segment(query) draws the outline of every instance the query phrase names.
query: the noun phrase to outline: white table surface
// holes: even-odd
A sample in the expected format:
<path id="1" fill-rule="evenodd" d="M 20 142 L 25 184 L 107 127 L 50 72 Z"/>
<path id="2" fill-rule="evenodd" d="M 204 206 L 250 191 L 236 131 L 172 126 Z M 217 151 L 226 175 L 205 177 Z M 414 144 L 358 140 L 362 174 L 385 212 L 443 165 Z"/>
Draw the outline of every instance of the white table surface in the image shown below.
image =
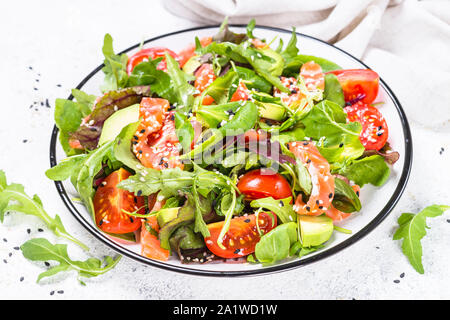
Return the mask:
<path id="1" fill-rule="evenodd" d="M 448 129 L 440 132 L 427 130 L 410 122 L 414 141 L 414 164 L 408 187 L 395 209 L 382 224 L 360 241 L 332 257 L 295 270 L 271 275 L 242 278 L 208 278 L 178 274 L 146 266 L 124 257 L 115 269 L 102 276 L 86 280 L 87 286 L 80 285 L 74 272 L 65 273 L 36 284 L 37 275 L 46 269 L 43 264 L 29 262 L 14 248 L 32 237 L 46 236 L 53 241 L 57 240 L 48 232 L 41 233 L 37 229 L 43 227 L 39 220 L 19 215 L 7 217 L 0 227 L 0 299 L 281 299 L 379 299 L 450 298 L 449 246 L 450 242 L 450 213 L 429 221 L 431 231 L 423 241 L 425 274 L 421 275 L 415 272 L 401 252 L 400 243 L 391 239 L 401 212 L 417 212 L 422 208 L 433 203 L 450 204 L 450 134 Z M 44 172 L 49 166 L 49 143 L 53 122 L 54 100 L 58 97 L 65 98 L 84 76 L 102 61 L 101 47 L 104 34 L 108 32 L 113 36 L 116 50 L 122 50 L 139 41 L 165 33 L 197 25 L 173 16 L 164 9 L 159 1 L 136 1 L 131 9 L 122 1 L 85 1 L 69 2 L 44 0 L 40 1 L 0 1 L 1 69 L 0 85 L 2 100 L 0 111 L 0 168 L 6 171 L 9 180 L 24 184 L 28 193 L 38 193 L 50 215 L 59 214 L 69 232 L 90 245 L 92 256 L 115 255 L 113 251 L 93 237 L 72 217 L 59 198 L 53 183 L 45 177 Z M 75 258 L 86 257 L 74 246 L 70 246 L 70 255 Z M 51 108 L 46 107 L 47 98 Z"/>

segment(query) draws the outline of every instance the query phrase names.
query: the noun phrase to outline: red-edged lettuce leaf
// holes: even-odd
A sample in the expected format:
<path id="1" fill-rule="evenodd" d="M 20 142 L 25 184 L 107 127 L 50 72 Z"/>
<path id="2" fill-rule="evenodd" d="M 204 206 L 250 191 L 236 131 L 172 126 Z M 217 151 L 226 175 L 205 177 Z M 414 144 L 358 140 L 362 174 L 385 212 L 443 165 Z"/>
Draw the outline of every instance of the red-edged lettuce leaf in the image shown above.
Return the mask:
<path id="1" fill-rule="evenodd" d="M 91 150 L 96 148 L 104 123 L 114 112 L 140 102 L 143 97 L 151 95 L 151 91 L 150 86 L 137 86 L 120 90 L 108 92 L 98 100 L 94 107 L 93 111 L 90 115 L 87 121 L 83 121 L 79 128 L 73 133 L 72 137 L 78 140 L 83 147 Z"/>

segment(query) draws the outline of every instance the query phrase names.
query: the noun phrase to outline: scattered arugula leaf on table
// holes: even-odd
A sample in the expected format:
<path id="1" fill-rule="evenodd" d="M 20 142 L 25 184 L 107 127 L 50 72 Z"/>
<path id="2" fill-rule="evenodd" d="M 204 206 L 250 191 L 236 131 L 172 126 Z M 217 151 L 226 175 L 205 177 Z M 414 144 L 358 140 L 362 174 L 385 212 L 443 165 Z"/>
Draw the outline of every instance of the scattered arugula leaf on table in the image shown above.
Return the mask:
<path id="1" fill-rule="evenodd" d="M 409 213 L 403 213 L 398 219 L 399 226 L 393 237 L 394 240 L 399 240 L 403 239 L 402 246 L 402 251 L 408 259 L 411 264 L 418 273 L 423 274 L 424 272 L 424 268 L 422 262 L 422 246 L 420 241 L 426 234 L 426 230 L 428 227 L 426 224 L 426 218 L 431 218 L 441 216 L 446 210 L 450 210 L 450 206 L 440 205 L 432 205 L 425 208 L 417 214 Z"/>

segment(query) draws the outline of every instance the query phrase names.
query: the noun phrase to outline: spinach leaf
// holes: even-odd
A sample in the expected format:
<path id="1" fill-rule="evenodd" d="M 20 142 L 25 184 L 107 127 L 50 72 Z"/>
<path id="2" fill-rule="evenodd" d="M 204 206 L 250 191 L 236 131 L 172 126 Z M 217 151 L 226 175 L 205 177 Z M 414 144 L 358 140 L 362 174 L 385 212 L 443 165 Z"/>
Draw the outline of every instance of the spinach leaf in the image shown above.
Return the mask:
<path id="1" fill-rule="evenodd" d="M 351 187 L 343 180 L 339 178 L 335 177 L 334 181 L 335 183 L 335 194 L 332 203 L 335 208 L 343 212 L 350 213 L 361 210 L 361 203 L 359 198 Z"/>
<path id="2" fill-rule="evenodd" d="M 305 127 L 305 135 L 319 141 L 317 146 L 321 154 L 326 158 L 329 163 L 346 161 L 360 157 L 364 151 L 364 147 L 359 140 L 359 136 L 361 129 L 361 124 L 357 122 L 346 123 L 346 114 L 339 105 L 328 100 L 324 100 L 314 106 L 305 118 L 301 120 Z"/>
<path id="3" fill-rule="evenodd" d="M 235 69 L 240 79 L 244 81 L 247 88 L 251 90 L 255 89 L 259 91 L 267 93 L 271 93 L 272 89 L 272 87 L 271 83 L 266 80 L 262 77 L 256 74 L 256 72 L 250 69 L 244 67 L 238 66 L 236 66 Z"/>
<path id="4" fill-rule="evenodd" d="M 349 164 L 338 170 L 339 174 L 344 176 L 353 181 L 361 187 L 366 184 L 369 183 L 375 186 L 380 186 L 384 184 L 389 177 L 390 173 L 390 169 L 387 165 L 382 157 L 378 155 L 372 155 L 374 156 L 367 157 L 360 159 L 351 161 Z"/>
<path id="5" fill-rule="evenodd" d="M 67 244 L 51 244 L 47 239 L 41 238 L 36 238 L 26 241 L 20 248 L 25 258 L 32 261 L 53 261 L 58 262 L 58 265 L 50 267 L 49 269 L 43 272 L 38 276 L 37 281 L 38 282 L 44 278 L 51 276 L 63 271 L 75 270 L 79 276 L 86 277 L 95 277 L 105 273 L 115 267 L 120 260 L 121 256 L 114 258 L 107 256 L 105 257 L 103 263 L 101 260 L 94 258 L 90 258 L 85 261 L 77 261 L 71 260 L 67 252 Z M 80 280 L 83 285 L 84 283 Z"/>
<path id="6" fill-rule="evenodd" d="M 324 245 L 313 246 L 309 247 L 304 247 L 300 241 L 297 241 L 291 246 L 290 251 L 290 255 L 293 256 L 297 256 L 300 258 L 304 256 L 314 252 L 324 247 Z"/>
<path id="7" fill-rule="evenodd" d="M 432 205 L 425 208 L 417 214 L 409 213 L 403 213 L 398 219 L 399 226 L 393 237 L 394 240 L 399 240 L 403 239 L 402 246 L 402 250 L 411 264 L 418 273 L 423 274 L 424 272 L 424 268 L 422 262 L 422 249 L 421 240 L 426 234 L 427 225 L 426 224 L 426 218 L 436 217 L 442 215 L 446 210 L 450 210 L 450 206 L 440 205 Z"/>
<path id="8" fill-rule="evenodd" d="M 266 197 L 268 198 L 263 198 L 251 201 L 250 206 L 254 208 L 261 208 L 266 209 L 275 213 L 280 219 L 282 223 L 286 223 L 296 221 L 297 215 L 293 209 L 293 205 L 290 203 L 293 197 L 284 198 L 286 199 L 276 200 L 271 197 Z"/>
<path id="9" fill-rule="evenodd" d="M 339 105 L 343 108 L 345 105 L 345 101 L 342 87 L 337 78 L 336 75 L 332 74 L 326 74 L 325 77 L 324 99 L 325 100 L 331 101 Z"/>
<path id="10" fill-rule="evenodd" d="M 59 216 L 57 215 L 52 219 L 44 209 L 42 202 L 37 195 L 30 197 L 25 193 L 23 185 L 13 183 L 8 185 L 5 174 L 4 172 L 0 170 L 0 222 L 3 222 L 5 213 L 8 212 L 18 212 L 29 215 L 35 216 L 42 220 L 53 233 L 60 237 L 62 237 L 75 243 L 85 250 L 89 250 L 89 248 L 77 239 L 70 235 L 65 229 Z"/>
<path id="11" fill-rule="evenodd" d="M 106 34 L 104 38 L 104 42 L 102 50 L 104 57 L 104 66 L 102 70 L 104 72 L 105 76 L 104 82 L 101 87 L 102 92 L 106 92 L 108 91 L 115 90 L 126 87 L 128 76 L 126 71 L 126 67 L 128 59 L 127 54 L 115 55 L 113 48 L 113 40 L 110 34 Z"/>
<path id="12" fill-rule="evenodd" d="M 260 241 L 256 244 L 255 251 L 255 255 L 258 260 L 264 265 L 274 263 L 281 260 L 286 259 L 289 255 L 290 246 L 298 240 L 297 229 L 297 224 L 294 222 L 289 222 L 280 225 L 261 237 Z"/>

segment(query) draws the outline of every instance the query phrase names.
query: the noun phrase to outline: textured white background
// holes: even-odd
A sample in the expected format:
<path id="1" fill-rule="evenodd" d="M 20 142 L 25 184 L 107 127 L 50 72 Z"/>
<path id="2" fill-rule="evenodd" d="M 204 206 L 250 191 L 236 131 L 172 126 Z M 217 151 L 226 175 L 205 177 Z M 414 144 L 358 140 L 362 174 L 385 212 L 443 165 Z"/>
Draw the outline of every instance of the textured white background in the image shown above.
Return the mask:
<path id="1" fill-rule="evenodd" d="M 449 265 L 450 213 L 429 222 L 431 230 L 423 241 L 425 274 L 421 276 L 415 272 L 401 252 L 399 243 L 392 240 L 397 218 L 403 212 L 416 212 L 427 205 L 435 203 L 450 204 L 450 133 L 448 127 L 433 131 L 411 122 L 414 145 L 414 165 L 409 184 L 400 202 L 388 218 L 369 235 L 349 248 L 325 260 L 299 269 L 274 275 L 232 279 L 204 278 L 173 273 L 142 265 L 125 257 L 110 273 L 86 281 L 87 287 L 79 285 L 75 273 L 66 273 L 36 284 L 36 276 L 45 269 L 44 265 L 27 261 L 15 248 L 31 237 L 45 236 L 56 241 L 51 234 L 38 232 L 43 225 L 36 219 L 19 215 L 7 217 L 0 227 L 0 299 L 28 298 L 32 299 L 283 299 L 379 299 L 450 298 L 450 270 Z M 143 39 L 197 25 L 168 14 L 158 1 L 135 1 L 131 7 L 123 1 L 87 1 L 67 2 L 46 0 L 42 1 L 0 1 L 0 89 L 2 101 L 0 108 L 0 168 L 5 170 L 10 181 L 23 183 L 28 193 L 39 193 L 50 215 L 59 214 L 68 230 L 90 246 L 93 256 L 114 255 L 112 251 L 86 232 L 69 213 L 56 193 L 53 182 L 46 179 L 44 172 L 49 166 L 48 154 L 50 135 L 53 125 L 53 107 L 55 98 L 68 96 L 71 88 L 102 61 L 101 47 L 104 34 L 108 32 L 114 37 L 116 50 L 121 50 Z M 75 246 L 70 246 L 70 254 L 75 258 L 86 258 Z M 448 108 L 448 101 L 441 107 Z M 45 107 L 48 98 L 50 108 Z"/>

